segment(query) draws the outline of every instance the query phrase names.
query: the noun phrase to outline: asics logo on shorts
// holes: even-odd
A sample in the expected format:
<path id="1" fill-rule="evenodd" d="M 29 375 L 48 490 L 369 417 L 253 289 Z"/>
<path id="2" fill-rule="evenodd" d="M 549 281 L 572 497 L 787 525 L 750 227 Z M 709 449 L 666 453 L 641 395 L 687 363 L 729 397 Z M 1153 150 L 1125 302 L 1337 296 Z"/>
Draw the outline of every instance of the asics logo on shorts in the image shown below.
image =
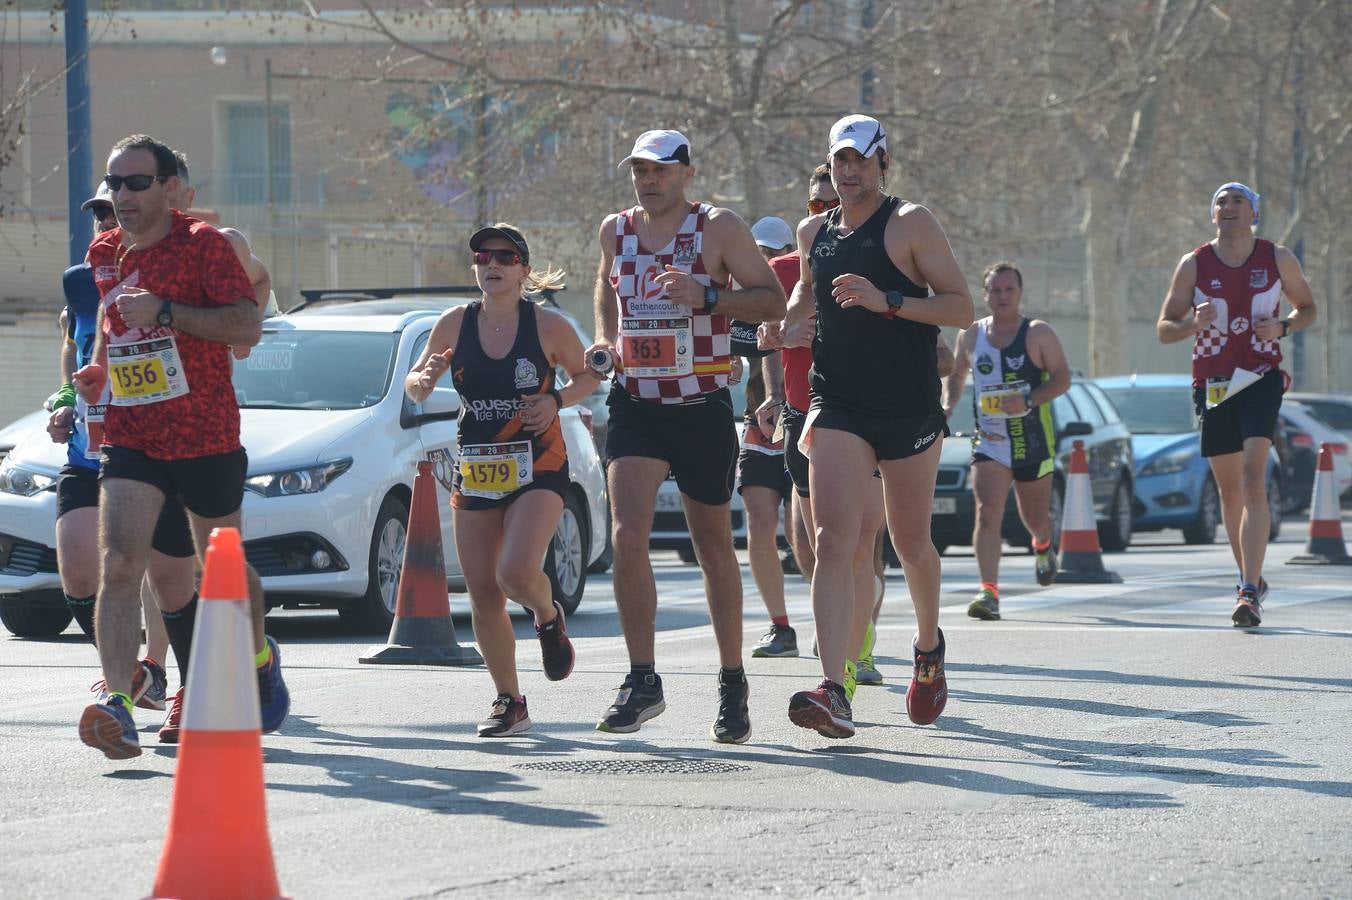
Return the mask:
<path id="1" fill-rule="evenodd" d="M 916 441 L 913 449 L 918 449 L 934 441 L 938 435 L 937 431 Z"/>

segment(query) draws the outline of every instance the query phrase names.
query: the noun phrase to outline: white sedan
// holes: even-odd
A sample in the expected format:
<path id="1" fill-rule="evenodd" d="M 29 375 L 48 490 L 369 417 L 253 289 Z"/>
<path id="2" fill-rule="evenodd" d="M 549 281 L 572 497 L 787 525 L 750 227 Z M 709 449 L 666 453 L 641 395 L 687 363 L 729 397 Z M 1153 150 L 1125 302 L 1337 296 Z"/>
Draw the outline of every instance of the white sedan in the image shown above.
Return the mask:
<path id="1" fill-rule="evenodd" d="M 270 606 L 337 608 L 344 620 L 361 629 L 388 629 L 394 609 L 416 464 L 423 459 L 434 461 L 448 589 L 464 590 L 448 507 L 457 433 L 458 394 L 448 385 L 438 386 L 424 404 L 414 404 L 402 393 L 402 381 L 425 345 L 438 313 L 423 311 L 397 315 L 280 316 L 265 321 L 261 340 L 248 359 L 236 363 L 234 380 L 249 463 L 243 511 L 246 555 L 261 576 Z M 21 441 L 0 465 L 0 619 L 12 633 L 27 636 L 59 633 L 70 621 L 60 591 L 54 549 L 55 479 L 66 453 L 39 429 Z M 544 566 L 560 603 L 571 613 L 583 595 L 587 568 L 604 552 L 607 502 L 604 474 L 586 423 L 574 407 L 561 414 L 570 463 L 571 491 Z"/>

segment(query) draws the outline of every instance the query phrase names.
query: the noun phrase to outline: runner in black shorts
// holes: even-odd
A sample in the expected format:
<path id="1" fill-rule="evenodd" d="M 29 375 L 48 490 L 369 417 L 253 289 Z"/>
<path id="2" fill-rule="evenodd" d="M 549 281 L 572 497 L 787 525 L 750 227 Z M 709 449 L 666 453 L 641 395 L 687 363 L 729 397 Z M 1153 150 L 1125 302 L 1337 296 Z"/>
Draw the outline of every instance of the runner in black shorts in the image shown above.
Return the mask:
<path id="1" fill-rule="evenodd" d="M 853 736 L 852 712 L 843 687 L 853 604 L 840 602 L 853 595 L 853 562 L 859 542 L 872 540 L 874 533 L 862 534 L 860 513 L 875 467 L 882 473 L 888 530 L 904 567 L 917 618 L 912 679 L 907 695 L 907 715 L 920 725 L 935 721 L 946 703 L 943 636 L 938 627 L 940 561 L 929 532 L 935 478 L 946 424 L 939 398 L 937 346 L 938 326 L 966 327 L 972 322 L 973 305 L 963 276 L 940 225 L 928 209 L 884 195 L 882 186 L 889 159 L 881 123 L 867 116 L 855 115 L 841 119 L 831 128 L 829 158 L 841 207 L 805 220 L 797 230 L 803 265 L 784 325 L 786 332 L 816 311 L 817 329 L 813 345 L 812 400 L 800 443 L 810 459 L 809 481 L 817 536 L 817 563 L 812 590 L 824 679 L 816 690 L 796 693 L 790 701 L 790 720 L 834 739 Z"/>
<path id="2" fill-rule="evenodd" d="M 553 599 L 550 582 L 540 566 L 560 520 L 569 483 L 567 451 L 558 411 L 590 394 L 600 379 L 585 366 L 582 344 L 565 318 L 526 299 L 523 292 L 561 288 L 562 271 L 532 271 L 528 244 L 518 228 L 501 223 L 475 232 L 468 242 L 482 299 L 444 312 L 405 382 L 405 391 L 416 403 L 424 401 L 447 370 L 463 401 L 459 418 L 457 466 L 451 502 L 456 546 L 471 597 L 475 635 L 497 692 L 488 717 L 478 725 L 479 737 L 504 737 L 531 728 L 525 695 L 520 690 L 515 658 L 515 632 L 506 606 L 509 596 L 533 612 L 546 677 L 554 682 L 569 676 L 576 658 L 565 628 L 564 609 Z M 570 383 L 560 390 L 555 381 L 556 366 L 568 373 Z"/>
<path id="3" fill-rule="evenodd" d="M 1193 384 L 1201 426 L 1201 454 L 1207 458 L 1220 496 L 1223 522 L 1240 575 L 1231 623 L 1241 628 L 1261 624 L 1261 605 L 1269 590 L 1262 574 L 1270 526 L 1265 473 L 1286 378 L 1281 371 L 1281 340 L 1314 324 L 1317 314 L 1313 296 L 1298 259 L 1288 248 L 1254 236 L 1259 217 L 1259 195 L 1240 182 L 1222 184 L 1212 196 L 1210 213 L 1217 237 L 1181 257 L 1157 322 L 1157 335 L 1163 344 L 1193 339 L 1192 366 Z M 1280 316 L 1283 295 L 1293 307 L 1288 315 Z"/>
<path id="4" fill-rule="evenodd" d="M 192 558 L 195 554 L 189 524 L 182 504 L 175 499 L 166 502 L 156 523 L 152 538 L 151 547 L 157 553 L 178 559 Z M 99 499 L 98 479 L 100 475 L 94 470 L 68 464 L 62 468 L 59 474 L 57 489 L 57 515 L 58 521 L 66 514 L 83 508 L 97 508 Z"/>
<path id="5" fill-rule="evenodd" d="M 685 198 L 695 173 L 689 139 L 675 130 L 645 131 L 620 166 L 629 173 L 638 204 L 604 219 L 599 231 L 601 258 L 595 293 L 596 343 L 591 350 L 605 350 L 617 357 L 607 444 L 614 552 L 614 590 L 631 666 L 615 700 L 596 727 L 605 732 L 631 733 L 666 708 L 661 680 L 655 669 L 656 587 L 648 552 L 658 490 L 670 471 L 676 478 L 696 555 L 702 570 L 721 666 L 718 683 L 719 709 L 710 733 L 715 741 L 740 743 L 749 739 L 748 687 L 742 663 L 742 600 L 740 571 L 732 541 L 729 505 L 737 456 L 735 418 L 726 388 L 731 370 L 730 320 L 757 323 L 783 316 L 785 297 L 744 222 L 729 211 Z"/>

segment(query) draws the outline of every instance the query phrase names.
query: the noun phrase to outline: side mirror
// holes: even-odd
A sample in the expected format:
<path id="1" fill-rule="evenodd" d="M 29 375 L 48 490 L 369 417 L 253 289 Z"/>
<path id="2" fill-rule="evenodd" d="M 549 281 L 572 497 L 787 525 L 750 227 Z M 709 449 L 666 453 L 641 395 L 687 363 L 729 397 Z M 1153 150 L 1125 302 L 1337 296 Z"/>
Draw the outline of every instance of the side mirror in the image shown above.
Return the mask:
<path id="1" fill-rule="evenodd" d="M 459 413 L 461 406 L 460 394 L 452 387 L 444 386 L 433 387 L 432 393 L 422 402 L 422 419 L 439 419 L 453 417 Z"/>
<path id="2" fill-rule="evenodd" d="M 1088 436 L 1093 434 L 1093 428 L 1089 423 L 1081 421 L 1072 421 L 1067 423 L 1062 430 L 1061 437 L 1066 438 Z"/>

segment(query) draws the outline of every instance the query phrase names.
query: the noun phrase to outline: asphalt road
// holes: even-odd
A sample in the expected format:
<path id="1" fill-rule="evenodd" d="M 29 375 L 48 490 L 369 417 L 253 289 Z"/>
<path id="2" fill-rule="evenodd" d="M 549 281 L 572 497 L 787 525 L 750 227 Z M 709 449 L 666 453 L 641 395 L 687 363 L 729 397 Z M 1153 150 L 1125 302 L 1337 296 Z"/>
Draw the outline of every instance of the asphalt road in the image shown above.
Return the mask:
<path id="1" fill-rule="evenodd" d="M 1299 525 L 1287 525 L 1287 539 L 1271 548 L 1266 625 L 1249 633 L 1229 626 L 1234 569 L 1225 547 L 1185 548 L 1170 531 L 1105 559 L 1124 585 L 1036 588 L 1027 555 L 1006 556 L 1002 622 L 978 624 L 963 614 L 977 583 L 973 558 L 961 548 L 945 557 L 943 625 L 947 636 L 950 703 L 936 726 L 914 727 L 903 713 L 913 621 L 900 574 L 891 573 L 877 651 L 886 686 L 860 689 L 854 707 L 859 734 L 848 742 L 830 742 L 787 722 L 787 697 L 820 678 L 816 659 L 750 660 L 753 740 L 736 748 L 710 742 L 717 664 L 697 570 L 657 554 L 660 597 L 658 660 L 669 711 L 626 738 L 593 730 L 627 668 L 608 577 L 594 577 L 570 627 L 580 662 L 567 682 L 545 682 L 528 620 L 518 616 L 519 656 L 535 729 L 514 738 L 489 742 L 473 735 L 494 694 L 485 671 L 360 666 L 356 658 L 374 641 L 342 634 L 333 615 L 285 614 L 268 621 L 283 645 L 294 706 L 282 733 L 265 737 L 267 801 L 279 882 L 294 897 L 877 895 L 1171 897 L 1350 896 L 1352 885 L 1352 570 L 1282 565 L 1304 547 Z M 93 651 L 72 636 L 56 642 L 0 641 L 0 895 L 7 897 L 141 897 L 150 892 L 164 836 L 176 750 L 154 742 L 160 716 L 139 710 L 144 756 L 116 764 L 78 743 L 75 724 L 98 672 Z M 812 642 L 806 584 L 792 577 L 789 603 L 805 652 Z M 764 630 L 764 614 L 747 570 L 746 647 Z M 468 619 L 456 616 L 461 639 L 471 639 Z"/>

